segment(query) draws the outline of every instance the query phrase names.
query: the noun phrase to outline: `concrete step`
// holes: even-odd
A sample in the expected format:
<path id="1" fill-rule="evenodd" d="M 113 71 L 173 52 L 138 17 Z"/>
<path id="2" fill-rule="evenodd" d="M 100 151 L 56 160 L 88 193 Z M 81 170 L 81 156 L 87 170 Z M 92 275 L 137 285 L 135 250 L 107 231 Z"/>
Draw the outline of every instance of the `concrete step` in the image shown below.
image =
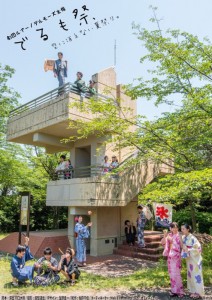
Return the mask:
<path id="1" fill-rule="evenodd" d="M 131 257 L 148 260 L 155 261 L 157 261 L 164 256 L 162 256 L 163 248 L 161 244 L 161 240 L 163 236 L 161 233 L 157 234 L 153 233 L 154 234 L 145 235 L 144 238 L 146 246 L 145 248 L 139 248 L 136 241 L 135 246 L 130 246 L 125 242 L 114 249 L 114 254 L 122 255 L 124 256 Z"/>
<path id="2" fill-rule="evenodd" d="M 163 237 L 163 235 L 150 235 L 148 236 L 144 236 L 144 239 L 146 243 L 149 243 L 154 241 L 154 242 L 158 241 L 159 243 Z"/>
<path id="3" fill-rule="evenodd" d="M 157 242 L 153 242 L 147 243 L 145 240 L 146 244 L 146 247 L 151 248 L 157 248 L 162 246 L 161 243 L 162 242 L 156 241 Z"/>
<path id="4" fill-rule="evenodd" d="M 160 235 L 164 233 L 160 231 L 158 231 L 144 230 L 144 236 L 147 236 L 152 235 L 150 236 L 155 235 Z"/>

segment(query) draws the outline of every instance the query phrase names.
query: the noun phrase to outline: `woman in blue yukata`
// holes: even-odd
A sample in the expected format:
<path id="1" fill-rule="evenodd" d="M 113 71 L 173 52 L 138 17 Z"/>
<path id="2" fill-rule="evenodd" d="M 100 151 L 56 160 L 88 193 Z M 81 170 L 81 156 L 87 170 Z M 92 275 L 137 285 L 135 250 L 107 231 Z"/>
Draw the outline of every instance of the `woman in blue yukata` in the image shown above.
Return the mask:
<path id="1" fill-rule="evenodd" d="M 191 227 L 187 224 L 185 224 L 181 226 L 181 230 L 183 234 L 182 240 L 183 242 L 183 248 L 181 256 L 186 259 L 187 271 L 187 287 L 190 293 L 190 297 L 193 298 L 199 298 L 204 296 L 204 287 L 202 271 L 202 265 L 201 246 L 199 242 L 195 236 L 191 234 Z"/>
<path id="2" fill-rule="evenodd" d="M 90 234 L 89 229 L 92 225 L 92 223 L 90 222 L 85 226 L 86 225 L 82 224 L 83 219 L 82 216 L 78 216 L 78 221 L 75 226 L 76 247 L 76 257 L 78 262 L 78 266 L 83 267 L 81 266 L 86 266 L 86 246 L 85 239 L 88 238 L 89 238 Z M 91 214 L 91 210 L 87 213 L 90 215 Z"/>
<path id="3" fill-rule="evenodd" d="M 11 262 L 11 274 L 13 278 L 13 282 L 11 283 L 15 286 L 18 286 L 18 282 L 24 282 L 28 280 L 30 280 L 30 282 L 32 282 L 34 269 L 34 266 L 25 266 L 25 262 L 34 258 L 30 251 L 28 244 L 29 244 L 29 238 L 25 236 L 25 246 L 19 245 L 16 250 L 16 254 L 13 258 Z"/>
<path id="4" fill-rule="evenodd" d="M 137 235 L 138 243 L 138 247 L 143 248 L 145 247 L 144 234 L 144 229 L 147 219 L 143 211 L 143 207 L 142 205 L 138 205 L 137 208 L 138 212 L 137 225 Z"/>
<path id="5" fill-rule="evenodd" d="M 55 60 L 54 68 L 53 69 L 54 77 L 57 77 L 59 83 L 59 87 L 63 86 L 65 83 L 65 79 L 67 76 L 67 61 L 65 60 L 63 60 L 63 54 L 62 52 L 58 52 L 58 60 Z M 64 92 L 65 91 L 61 88 L 59 91 L 59 95 L 63 94 Z"/>

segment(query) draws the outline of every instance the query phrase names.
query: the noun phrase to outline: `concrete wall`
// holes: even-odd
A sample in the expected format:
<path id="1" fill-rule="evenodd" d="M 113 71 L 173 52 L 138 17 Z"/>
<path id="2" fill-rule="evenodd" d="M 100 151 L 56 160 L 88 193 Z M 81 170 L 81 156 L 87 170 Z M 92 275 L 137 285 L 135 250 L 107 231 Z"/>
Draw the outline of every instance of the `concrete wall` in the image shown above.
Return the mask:
<path id="1" fill-rule="evenodd" d="M 92 222 L 92 226 L 90 229 L 91 237 L 90 235 L 90 240 L 87 241 L 88 247 L 87 249 L 90 249 L 90 254 L 93 256 L 112 254 L 114 248 L 116 244 L 120 242 L 120 209 L 117 207 L 110 208 L 106 207 L 102 207 L 98 208 L 93 206 L 92 210 L 92 214 L 90 217 L 90 221 Z M 74 228 L 75 224 L 74 220 L 74 216 L 78 215 L 82 215 L 84 220 L 85 222 L 87 212 L 91 208 L 87 207 L 82 208 L 76 207 L 69 207 L 69 213 L 68 236 L 71 244 L 75 248 Z M 86 225 L 87 222 L 82 223 Z"/>
<path id="2" fill-rule="evenodd" d="M 67 97 L 58 98 L 51 100 L 44 104 L 21 113 L 21 114 L 13 117 L 8 120 L 7 133 L 7 138 L 9 141 L 13 140 L 18 137 L 26 135 L 32 132 L 36 132 L 39 130 L 59 122 L 66 121 L 69 116 L 69 111 L 68 107 L 69 101 L 69 96 Z"/>
<path id="3" fill-rule="evenodd" d="M 151 182 L 159 174 L 168 174 L 173 173 L 173 169 L 170 168 L 163 164 L 159 165 L 149 162 L 147 163 L 140 163 L 119 173 L 119 178 L 113 178 L 110 176 L 99 176 L 84 178 L 77 178 L 65 180 L 52 181 L 47 184 L 47 205 L 52 206 L 76 206 L 80 207 L 87 206 L 94 207 L 105 206 L 109 206 L 113 207 L 118 206 L 126 206 L 141 191 L 143 187 Z"/>
<path id="4" fill-rule="evenodd" d="M 97 81 L 96 86 L 97 92 L 101 94 L 108 95 L 109 97 L 113 96 L 114 98 L 116 95 L 116 73 L 113 66 L 97 73 L 92 76 L 92 81 L 93 79 L 96 83 Z"/>
<path id="5" fill-rule="evenodd" d="M 124 226 L 124 220 L 128 219 L 136 223 L 137 213 L 137 198 L 136 198 L 126 206 L 121 208 L 117 207 L 92 207 L 94 208 L 86 207 L 82 208 L 76 207 L 69 207 L 69 213 L 68 236 L 71 244 L 75 249 L 74 226 L 75 226 L 74 217 L 77 215 L 83 215 L 83 224 L 86 225 L 89 220 L 86 220 L 86 215 L 88 210 L 92 209 L 92 214 L 90 217 L 90 221 L 92 222 L 92 226 L 90 229 L 91 237 L 87 241 L 87 249 L 90 249 L 90 254 L 93 256 L 105 255 L 113 253 L 113 249 L 125 239 Z"/>

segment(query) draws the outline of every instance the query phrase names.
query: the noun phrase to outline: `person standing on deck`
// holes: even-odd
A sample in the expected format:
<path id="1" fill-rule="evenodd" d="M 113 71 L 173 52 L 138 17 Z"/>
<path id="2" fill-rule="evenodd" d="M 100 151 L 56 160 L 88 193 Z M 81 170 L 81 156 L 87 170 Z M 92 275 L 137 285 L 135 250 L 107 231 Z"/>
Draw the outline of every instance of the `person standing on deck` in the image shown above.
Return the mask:
<path id="1" fill-rule="evenodd" d="M 65 79 L 67 76 L 67 61 L 65 60 L 63 60 L 63 54 L 62 52 L 58 52 L 58 60 L 55 61 L 53 72 L 54 73 L 54 77 L 57 77 L 59 83 L 59 87 L 63 86 L 65 83 Z M 61 88 L 60 94 L 64 93 L 63 92 Z"/>

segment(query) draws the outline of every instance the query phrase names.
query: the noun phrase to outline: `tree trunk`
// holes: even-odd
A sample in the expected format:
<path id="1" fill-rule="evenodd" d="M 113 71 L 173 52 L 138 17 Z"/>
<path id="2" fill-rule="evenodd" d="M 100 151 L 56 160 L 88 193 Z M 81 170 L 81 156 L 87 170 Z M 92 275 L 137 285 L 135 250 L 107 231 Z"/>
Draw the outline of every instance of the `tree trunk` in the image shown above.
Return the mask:
<path id="1" fill-rule="evenodd" d="M 59 229 L 59 217 L 60 207 L 53 207 L 53 229 Z"/>
<path id="2" fill-rule="evenodd" d="M 193 231 L 196 231 L 197 230 L 196 221 L 195 211 L 194 204 L 194 200 L 190 199 L 189 202 L 190 209 L 191 211 L 191 215 L 192 225 Z"/>

